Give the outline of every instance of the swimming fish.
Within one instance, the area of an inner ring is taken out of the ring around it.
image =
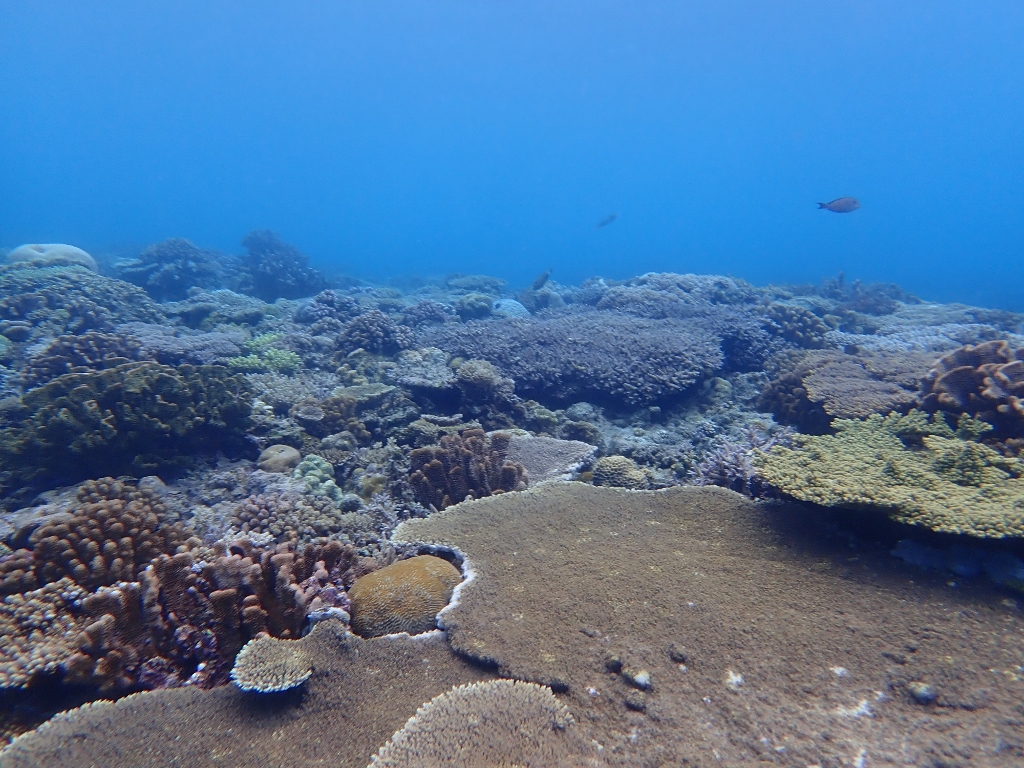
[[[613,213],[605,216],[597,223],[596,228],[602,228],[614,222],[618,218],[618,214]]]
[[[851,197],[841,197],[826,203],[818,203],[819,209],[825,209],[837,213],[848,213],[859,209],[860,205],[859,201],[855,198]]]

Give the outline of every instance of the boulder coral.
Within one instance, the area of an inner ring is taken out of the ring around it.
[[[793,435],[791,448],[776,446],[754,460],[763,481],[793,498],[826,506],[882,509],[899,522],[923,526],[939,531],[994,538],[1024,536],[1024,461],[1007,457],[974,440],[989,427],[962,416],[956,435],[941,418],[926,419],[922,412],[914,411],[907,415],[873,415],[864,420],[838,419],[833,422],[834,436]]]
[[[417,634],[434,629],[437,613],[449,603],[455,586],[463,579],[459,570],[446,560],[430,555],[420,555],[388,566],[358,579],[349,590],[352,612],[352,628],[355,633],[366,638],[401,632]]]

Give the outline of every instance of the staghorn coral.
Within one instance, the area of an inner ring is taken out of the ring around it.
[[[251,289],[246,292],[267,302],[279,299],[297,299],[316,295],[327,287],[326,280],[320,272],[308,266],[308,257],[294,246],[284,242],[270,230],[256,230],[246,235],[241,242],[249,253],[243,263],[251,276]]]
[[[689,476],[690,484],[697,486],[720,486],[754,498],[762,495],[765,489],[753,460],[756,452],[768,450],[776,445],[789,446],[792,430],[785,428],[774,433],[751,426],[746,429],[740,440],[720,439],[691,471]]]
[[[441,509],[469,498],[476,498],[525,488],[528,479],[524,467],[506,459],[511,435],[497,431],[489,436],[481,429],[474,428],[441,437],[438,445],[413,449],[410,455],[409,482],[418,501],[425,506]]]
[[[1005,340],[995,340],[976,345],[966,345],[940,358],[928,372],[921,387],[921,406],[930,412],[941,411],[955,415],[966,414],[989,423],[994,429],[993,436],[1001,438],[1024,437],[1024,347],[1016,349]]]
[[[0,562],[0,593],[7,594],[38,588],[67,576],[88,590],[122,581],[134,581],[152,559],[162,554],[173,554],[185,546],[189,533],[180,523],[171,522],[161,501],[150,492],[111,478],[84,482],[77,493],[77,503],[66,513],[56,515],[36,528],[29,538],[29,548],[17,551]]]
[[[654,321],[617,312],[587,311],[524,319],[499,319],[447,325],[423,330],[420,335],[421,345],[438,347],[450,355],[489,361],[515,382],[517,393],[542,400],[573,401],[590,396],[634,407],[681,395],[724,362],[715,332],[704,332],[699,323],[671,319]]]
[[[765,309],[765,325],[772,334],[780,337],[800,348],[809,349],[816,349],[829,346],[827,335],[833,327],[806,308],[778,303],[771,303]]]
[[[521,681],[497,680],[459,686],[430,700],[419,708],[414,716],[383,746],[370,762],[369,768],[418,768],[422,766],[450,766],[454,768],[483,768],[496,765],[563,766],[598,766],[597,747],[580,736],[573,717],[567,707],[555,697],[549,688]]]
[[[926,420],[919,411],[906,415],[872,416],[864,420],[835,420],[835,436],[793,435],[794,448],[776,447],[758,456],[755,463],[764,482],[795,498],[826,506],[882,509],[899,522],[923,526],[939,531],[994,538],[1024,536],[1024,461],[1007,457],[971,439],[979,435],[978,423],[962,417],[958,436],[940,419]]]
[[[18,342],[41,336],[54,337],[70,333],[79,334],[89,331],[111,331],[119,324],[129,322],[163,322],[163,312],[141,289],[121,281],[101,276],[86,268],[77,266],[67,267],[57,266],[37,267],[28,262],[0,267],[0,332]]]
[[[23,395],[14,421],[0,432],[0,453],[20,484],[75,480],[82,477],[133,472],[148,474],[155,469],[186,464],[198,445],[210,450],[230,447],[246,428],[251,408],[251,393],[246,381],[217,366],[181,366],[174,368],[149,362],[134,362],[95,372],[65,374]]]
[[[352,629],[356,634],[367,638],[402,632],[417,634],[436,628],[435,617],[448,603],[456,585],[463,579],[458,569],[446,560],[430,555],[422,555],[400,561],[357,579],[347,593],[351,602]]]

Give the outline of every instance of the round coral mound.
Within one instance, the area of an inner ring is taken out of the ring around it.
[[[461,579],[460,571],[446,560],[430,555],[422,555],[398,562],[358,579],[349,590],[351,605],[351,627],[356,634],[367,638],[402,632],[417,634],[436,628],[436,614],[450,601],[454,589]]]

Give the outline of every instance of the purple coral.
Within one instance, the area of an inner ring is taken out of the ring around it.
[[[754,498],[763,495],[764,488],[752,460],[756,451],[764,451],[776,445],[787,445],[793,432],[787,428],[772,433],[752,426],[745,429],[742,438],[736,441],[726,439],[719,441],[713,450],[705,455],[690,474],[690,484],[698,486],[721,486]]]

